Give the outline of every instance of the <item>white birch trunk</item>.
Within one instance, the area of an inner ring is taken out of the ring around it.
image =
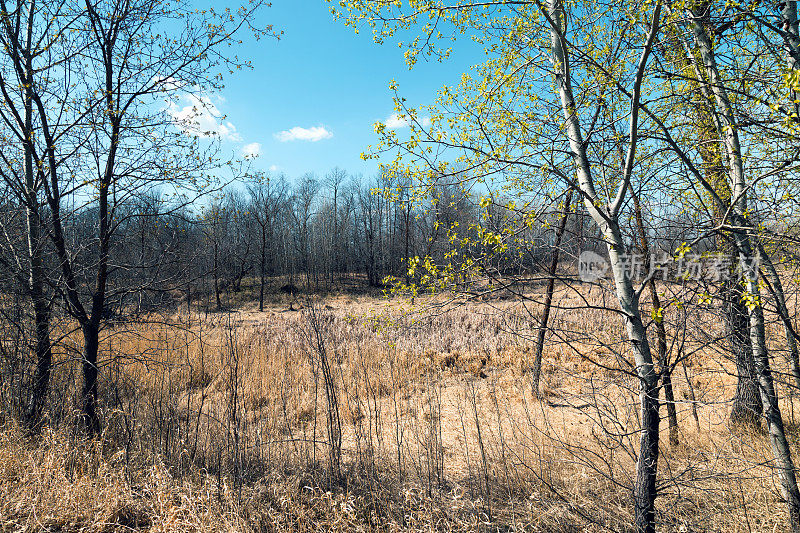
[[[798,490],[792,457],[786,437],[770,367],[764,327],[764,318],[756,275],[747,275],[745,281],[745,293],[749,301],[750,317],[750,335],[761,400],[783,496],[787,502],[790,524],[793,531],[800,531],[800,494]],[[732,106],[719,72],[712,44],[705,27],[694,12],[688,11],[689,25],[698,49],[708,88],[713,95],[721,130],[721,146],[726,156],[725,160],[732,190],[733,222],[737,227],[748,227],[747,214],[747,189],[736,121]],[[744,265],[757,265],[758,255],[753,253],[749,235],[743,230],[735,230],[734,236],[740,261]]]
[[[618,220],[618,209],[627,187],[633,154],[633,149],[629,152],[626,165],[625,180],[612,206],[601,207],[598,202],[571,86],[569,57],[563,41],[563,8],[560,0],[549,0],[549,14],[551,26],[551,40],[555,77],[565,121],[565,128],[577,173],[579,186],[588,212],[600,229],[606,243],[618,301],[625,320],[626,330],[634,357],[636,370],[640,380],[640,397],[641,419],[640,447],[634,490],[635,522],[637,532],[655,532],[655,507],[659,428],[658,374],[655,370],[646,333],[640,313],[638,296],[626,271],[623,256],[626,252]],[[635,139],[635,119],[631,119],[632,139]],[[635,98],[632,107],[638,107]]]

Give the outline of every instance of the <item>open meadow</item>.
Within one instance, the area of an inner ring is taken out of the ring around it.
[[[533,395],[528,371],[537,309],[524,310],[517,299],[500,296],[467,302],[420,296],[415,302],[371,296],[328,296],[294,302],[275,300],[261,313],[250,304],[225,312],[180,312],[116,325],[103,333],[101,354],[103,429],[99,439],[86,441],[72,429],[76,412],[52,412],[48,429],[36,439],[27,438],[8,420],[0,444],[0,522],[7,531],[277,531],[362,530],[400,531],[628,531],[631,520],[630,503],[638,441],[638,382],[626,367],[622,327],[612,311],[571,309],[579,303],[573,290],[561,286],[554,296],[558,306],[543,359],[541,399]],[[662,424],[658,506],[661,531],[771,531],[782,528],[783,515],[763,511],[779,502],[767,437],[755,429],[731,427],[728,420],[736,370],[714,354],[716,342],[702,326],[689,326],[673,339],[686,355],[674,373],[678,428],[672,443],[666,423]],[[53,377],[52,396],[77,398],[75,357],[70,357],[68,333]],[[794,400],[781,396],[793,444],[798,437]],[[5,381],[4,399],[12,398],[12,383]]]

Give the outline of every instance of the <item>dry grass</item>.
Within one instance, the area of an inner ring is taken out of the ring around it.
[[[511,301],[472,303],[444,309],[424,300],[425,312],[369,297],[332,296],[319,304],[319,326],[336,391],[336,404],[326,401],[320,355],[314,347],[308,309],[288,312],[282,304],[260,313],[247,306],[232,313],[180,315],[145,323],[120,325],[105,333],[103,370],[104,435],[89,443],[75,435],[69,412],[51,415],[51,429],[36,441],[25,438],[10,424],[0,436],[0,521],[5,531],[162,531],[477,530],[630,530],[632,474],[637,452],[637,386],[630,376],[620,322],[610,310],[570,310],[582,303],[564,287],[555,295],[560,308],[553,317],[554,334],[545,353],[541,402],[532,396],[526,372],[536,320]],[[709,313],[699,309],[694,327],[670,331],[677,338],[689,331],[680,348],[689,356],[674,376],[680,421],[680,445],[662,441],[659,518],[662,530],[772,531],[784,528],[784,511],[770,464],[771,453],[764,435],[734,431],[725,423],[734,384],[731,364],[719,356]],[[79,339],[66,336],[53,391],[54,398],[75,397],[75,365],[70,356]],[[342,472],[331,471],[327,414],[333,406],[341,418]],[[797,439],[794,401],[783,399],[793,441]]]

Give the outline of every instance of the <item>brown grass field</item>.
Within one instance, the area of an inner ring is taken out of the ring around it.
[[[418,298],[415,306],[404,300],[332,295],[296,311],[277,301],[262,313],[248,303],[226,313],[186,312],[118,325],[105,332],[102,389],[104,428],[102,438],[88,442],[73,429],[77,391],[76,334],[65,334],[54,379],[51,403],[62,405],[41,437],[28,439],[10,420],[0,435],[0,522],[2,531],[559,531],[631,531],[631,489],[638,445],[638,382],[631,376],[621,322],[612,310],[584,309],[577,294],[561,287],[544,359],[542,401],[533,396],[527,371],[537,322],[513,299],[445,303],[442,298]],[[700,306],[690,314],[679,307],[669,308],[671,351],[686,358],[673,372],[679,422],[679,444],[669,444],[666,419],[662,425],[658,510],[660,531],[783,531],[787,524],[765,434],[728,426],[727,417],[735,384],[734,366],[721,355],[718,321]],[[793,446],[798,438],[794,398],[784,397],[781,405]],[[779,381],[786,371],[777,323],[770,326]],[[341,465],[330,459],[336,436],[336,417],[341,425]],[[327,374],[335,399],[326,394]],[[535,318],[536,304],[527,306]]]

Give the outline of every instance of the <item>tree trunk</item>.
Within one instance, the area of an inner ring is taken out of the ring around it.
[[[715,226],[721,226],[727,223],[733,197],[731,185],[727,179],[735,174],[729,171],[740,157],[738,153],[738,139],[722,126],[725,120],[718,110],[720,102],[707,81],[709,73],[705,60],[699,61],[681,35],[686,29],[676,26],[670,40],[676,44],[668,50],[680,68],[694,70],[696,78],[693,89],[697,97],[693,99],[694,120],[697,133],[697,147],[704,166],[706,188],[712,208]],[[737,371],[737,385],[729,418],[732,425],[757,425],[762,409],[755,372],[750,337],[750,327],[748,313],[742,301],[742,287],[730,280],[731,272],[726,272],[719,293],[722,304],[722,320],[730,359],[735,363]],[[703,53],[709,59],[713,54],[713,44],[701,35],[706,32],[705,28],[710,22],[710,13],[706,6],[690,10],[688,14],[698,47],[707,48]],[[730,259],[732,266],[738,262],[738,254],[730,232],[718,231],[716,235],[717,252]],[[705,42],[701,47],[698,37]]]
[[[659,362],[661,368],[662,384],[664,389],[669,429],[670,445],[679,445],[677,414],[673,388],[671,378],[672,367],[669,359],[666,332],[662,318],[658,317],[655,321]],[[652,303],[652,307],[657,313],[661,311],[661,306],[654,279],[650,279],[648,283],[648,288],[651,295]]]
[[[659,426],[660,422],[658,392],[658,381],[657,376],[654,372],[654,378],[642,381],[642,389],[640,394],[642,429],[641,433],[639,458],[637,464],[636,479],[634,491],[635,517],[636,532],[649,533],[655,533],[655,497],[657,493],[656,481],[657,467],[659,452]]]
[[[259,301],[259,311],[263,311],[264,307],[265,282],[266,278],[266,228],[262,225],[261,232],[261,246],[260,269],[260,278]]]
[[[213,265],[213,279],[214,289],[216,304],[216,309],[218,312],[222,310],[222,306],[220,292],[220,288],[218,272],[218,265],[219,261],[218,254],[218,245],[215,238],[214,246]]]
[[[406,268],[405,269],[405,278],[406,286],[410,284],[409,268],[410,252],[410,226],[411,204],[410,198],[409,200],[405,200],[409,203],[405,208],[404,213],[404,251]]]
[[[662,382],[665,393],[665,399],[668,419],[670,444],[676,447],[679,443],[677,413],[673,387],[671,379],[672,366],[666,359],[662,359],[663,363],[661,363],[662,369]],[[659,337],[659,352],[662,353],[661,343],[663,338]],[[666,345],[666,339],[664,337],[664,345]],[[666,353],[666,346],[663,352]]]
[[[748,232],[753,229],[747,218],[747,188],[735,115],[724,84],[721,80],[710,38],[698,14],[690,11],[691,28],[707,78],[707,90],[713,94],[721,138],[721,147],[724,152],[732,187],[732,224],[745,230],[736,230],[733,235],[739,260],[745,271],[745,294],[750,323],[750,340],[762,407],[780,479],[781,492],[787,503],[790,524],[793,531],[800,531],[800,499],[793,462],[786,437],[770,367],[765,334],[763,311],[758,284],[757,271],[748,272],[748,267],[756,267],[759,254],[754,254]]]
[[[769,289],[775,296],[777,310],[783,324],[788,350],[789,348],[789,362],[794,381],[794,386],[800,390],[800,355],[798,354],[797,337],[791,321],[791,315],[788,309],[781,280],[770,258],[766,253],[760,243],[758,243],[758,249],[761,259],[761,264],[766,275]]]
[[[640,403],[641,415],[640,446],[634,490],[635,524],[637,533],[655,533],[655,501],[657,494],[656,480],[659,451],[659,428],[660,424],[659,405],[659,376],[654,367],[645,328],[642,322],[639,307],[639,302],[621,259],[624,249],[621,245],[622,240],[618,227],[613,227],[605,232],[618,299],[621,310],[626,318],[626,326],[640,382]]]
[[[670,445],[679,445],[677,415],[671,376],[672,367],[669,358],[666,331],[663,319],[662,310],[655,279],[651,277],[647,284],[651,299],[651,307],[654,311],[658,353],[659,362],[665,396],[669,428]],[[642,261],[647,269],[651,263],[651,254],[640,203],[632,184],[628,185],[634,207],[634,212],[640,239],[639,250],[643,256]]]
[[[30,154],[26,154],[26,170],[31,174],[26,181],[28,196],[26,210],[29,272],[28,287],[34,310],[34,323],[36,342],[35,352],[36,362],[30,394],[23,416],[24,424],[29,431],[35,431],[40,425],[49,385],[52,363],[52,350],[50,336],[50,309],[44,290],[45,278],[41,237],[41,223],[36,192],[33,188],[33,181]]]
[[[762,404],[760,400],[750,335],[750,321],[749,314],[743,300],[744,289],[733,276],[734,272],[729,270],[720,287],[720,297],[722,301],[722,318],[726,341],[737,370],[737,383],[729,419],[732,425],[755,427],[759,425],[759,420],[762,413]],[[715,187],[720,197],[727,200],[728,205],[723,207],[715,204],[714,213],[716,225],[724,223],[725,214],[730,206],[731,194],[730,188],[724,180],[724,170],[717,164],[710,172],[710,181]],[[716,240],[718,253],[723,254],[729,258],[732,266],[738,262],[738,255],[733,235],[718,232]],[[707,164],[714,165],[720,158],[718,145],[714,155],[710,149],[705,149]]]
[[[796,0],[784,0],[781,2],[776,2],[777,6],[781,8],[781,25],[784,32],[783,37],[787,67],[789,71],[796,71],[800,62],[800,28],[798,25],[798,13]],[[792,89],[792,109],[789,115],[794,117],[795,122],[800,120],[800,103],[797,92]]]
[[[537,341],[532,364],[532,388],[533,392],[537,397],[541,397],[539,384],[541,371],[541,364],[544,345],[552,304],[554,290],[556,270],[558,266],[561,243],[569,213],[573,190],[570,188],[565,199],[560,221],[556,232],[552,258],[548,273],[549,276],[541,319],[537,334]]]
[[[36,430],[40,425],[49,385],[52,362],[52,350],[50,338],[50,307],[45,294],[45,276],[42,235],[38,188],[36,183],[33,159],[33,91],[31,78],[34,72],[32,54],[26,54],[25,73],[27,80],[25,95],[25,125],[24,130],[27,139],[24,143],[26,226],[29,270],[28,290],[33,304],[36,342],[36,363],[29,400],[24,415],[24,423],[28,430]],[[34,15],[31,11],[28,15],[26,50],[31,50]]]
[[[763,405],[763,411],[778,472],[782,494],[787,503],[789,515],[789,522],[793,532],[800,532],[800,493],[798,489],[794,466],[788,441],[786,436],[770,366],[768,354],[766,350],[763,309],[760,305],[756,304],[752,308],[750,315],[751,333],[753,340],[755,367],[758,380],[761,401]],[[757,281],[754,276],[748,283],[751,296],[757,288]]]
[[[82,422],[90,436],[98,435],[100,428],[99,416],[97,412],[98,394],[98,369],[97,365],[99,344],[99,331],[97,326],[90,322],[82,326],[84,341],[84,346],[82,367],[83,375],[82,408]]]
[[[737,384],[730,415],[730,424],[757,427],[762,413],[762,405],[753,355],[750,332],[750,318],[745,305],[742,300],[744,292],[742,286],[734,279],[728,279],[723,282],[721,290],[721,296],[723,300],[723,318],[725,335],[737,369]]]
[[[33,378],[33,385],[25,416],[25,424],[29,430],[37,430],[41,424],[44,407],[48,391],[52,364],[52,350],[50,338],[49,316],[51,311],[40,298],[38,302],[34,302],[34,312],[36,336],[36,366]]]
[[[626,252],[619,224],[619,213],[632,172],[638,135],[637,126],[641,86],[645,66],[659,27],[661,2],[655,4],[650,32],[639,60],[631,102],[630,141],[623,171],[623,181],[612,203],[604,206],[594,187],[591,167],[577,114],[569,73],[569,57],[564,38],[565,16],[561,0],[549,0],[548,15],[551,26],[551,48],[555,73],[555,80],[565,121],[564,125],[585,207],[601,231],[606,244],[620,310],[625,319],[626,330],[640,384],[641,427],[640,432],[640,449],[633,492],[636,530],[643,533],[655,532],[655,501],[657,493],[656,478],[659,450],[658,375],[655,371],[646,332],[641,317],[638,298],[626,269],[623,259]]]

